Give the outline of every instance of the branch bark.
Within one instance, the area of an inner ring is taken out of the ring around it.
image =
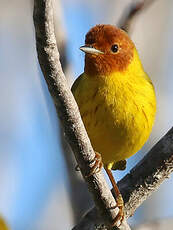
[[[95,154],[93,150],[80,116],[80,114],[77,105],[69,88],[67,85],[66,79],[62,70],[61,65],[59,59],[59,55],[55,38],[54,31],[52,2],[52,0],[34,0],[34,11],[33,15],[36,35],[36,43],[38,58],[43,74],[48,86],[51,95],[54,101],[55,106],[60,119],[63,126],[66,137],[75,155],[76,159],[81,171],[95,202],[97,209],[98,209],[103,221],[108,225],[112,223],[118,213],[118,208],[116,208],[116,203],[108,186],[101,172],[97,173],[90,177],[84,177],[91,171],[92,165],[91,163],[95,157]]]
[[[130,173],[125,176],[118,184],[120,190],[124,200],[125,204],[125,214],[127,218],[133,215],[135,211],[153,192],[157,190],[160,185],[164,180],[168,178],[173,171],[173,127],[168,132],[149,152],[130,172]],[[73,230],[81,230],[85,226],[87,221],[88,227],[84,230],[90,230],[92,225],[93,227],[95,222],[99,223],[99,219],[97,219],[97,211],[94,207],[86,214],[78,225]]]
[[[93,204],[93,202],[88,190],[87,191],[87,186],[83,179],[82,178],[81,174],[75,171],[74,169],[76,165],[76,161],[70,147],[65,139],[64,135],[64,131],[61,126],[59,127],[60,131],[60,137],[62,153],[65,161],[67,174],[68,174],[69,189],[68,193],[69,197],[69,201],[71,205],[71,207],[73,211],[72,215],[73,219],[73,224],[75,225],[82,216],[83,213],[90,208]],[[54,25],[55,35],[59,53],[60,55],[60,60],[63,71],[67,80],[67,82],[71,82],[73,77],[72,76],[72,70],[71,70],[69,61],[67,55],[67,40],[68,40],[65,28],[63,17],[62,1],[60,0],[53,0]]]

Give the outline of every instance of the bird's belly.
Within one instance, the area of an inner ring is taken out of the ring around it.
[[[111,162],[115,162],[126,159],[137,152],[144,144],[148,138],[151,131],[154,118],[154,112],[148,109],[149,104],[146,104],[146,107],[142,105],[137,106],[135,102],[131,100],[123,106],[123,102],[120,103],[120,108],[117,104],[101,103],[101,102],[96,104],[91,101],[89,106],[85,106],[86,110],[81,113],[83,121],[91,141],[94,150],[98,152],[102,155],[102,159],[104,164],[110,164]]]

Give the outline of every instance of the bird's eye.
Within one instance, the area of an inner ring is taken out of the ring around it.
[[[113,44],[111,48],[112,52],[117,53],[118,52],[118,48],[119,48],[117,44],[114,44],[114,46]]]

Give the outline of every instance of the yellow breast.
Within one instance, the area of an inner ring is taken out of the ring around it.
[[[83,121],[94,149],[102,155],[103,163],[108,164],[110,168],[114,162],[117,162],[125,159],[136,153],[144,144],[148,138],[151,131],[155,116],[156,106],[155,94],[153,86],[150,80],[143,70],[141,65],[136,65],[135,58],[128,71],[114,73],[109,76],[104,76],[94,77],[83,74],[77,80],[72,89],[73,93],[78,104]],[[133,69],[133,75],[130,74]]]

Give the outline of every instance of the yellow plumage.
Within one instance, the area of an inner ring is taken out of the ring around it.
[[[125,159],[136,153],[144,144],[148,138],[151,131],[155,116],[156,108],[156,101],[154,89],[151,81],[144,71],[136,50],[134,47],[133,54],[133,59],[124,71],[115,71],[110,74],[101,76],[102,75],[95,75],[91,76],[91,74],[83,73],[75,82],[72,88],[72,91],[79,107],[82,118],[93,147],[95,151],[99,152],[102,156],[103,164],[109,169],[111,169],[114,163]]]
[[[144,71],[134,44],[125,32],[112,25],[96,25],[86,34],[85,43],[80,49],[85,52],[85,65],[84,72],[75,82],[72,87],[72,91],[76,100],[85,126],[94,149],[97,152],[95,156],[95,163],[90,174],[91,176],[96,170],[100,170],[102,165],[99,153],[101,154],[104,167],[114,189],[116,196],[117,207],[119,208],[119,212],[112,226],[119,226],[118,221],[121,224],[124,218],[124,204],[122,196],[112,174],[111,169],[115,170],[119,169],[121,170],[125,169],[126,163],[125,159],[136,153],[144,144],[148,138],[152,128],[155,116],[156,108],[156,101],[154,89],[151,80]]]

